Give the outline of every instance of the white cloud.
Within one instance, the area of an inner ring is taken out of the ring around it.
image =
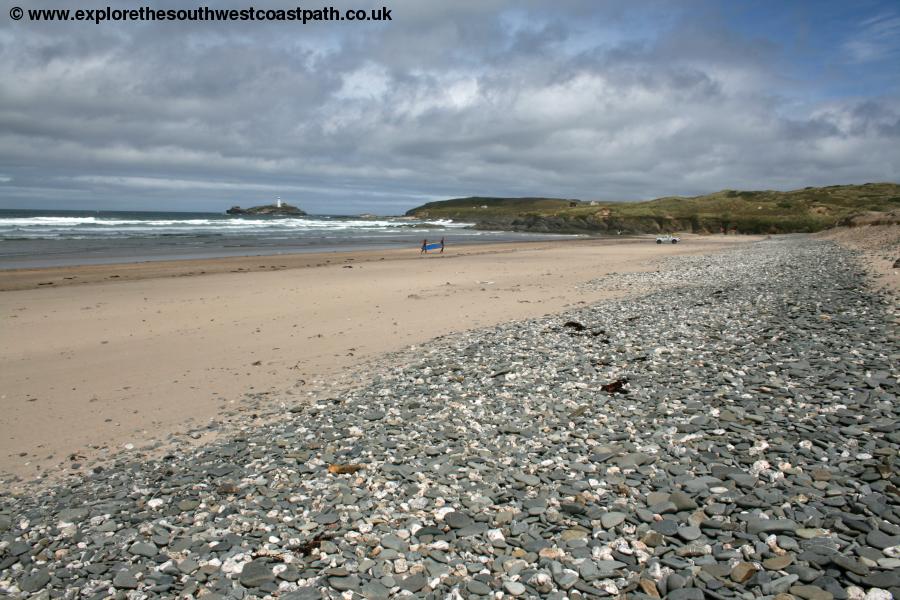
[[[679,21],[670,4],[647,4],[638,16],[627,3],[570,1],[551,11],[540,1],[426,3],[404,0],[392,4],[395,22],[377,27],[317,24],[303,29],[270,25],[218,28],[209,25],[133,27],[0,27],[0,77],[15,84],[0,87],[0,169],[16,186],[5,186],[0,202],[9,205],[39,197],[49,181],[70,186],[73,194],[47,193],[51,197],[93,198],[108,207],[127,198],[138,208],[147,198],[161,208],[219,208],[224,200],[238,204],[263,194],[303,194],[303,207],[325,212],[358,211],[362,204],[409,207],[425,199],[472,194],[534,194],[589,198],[630,199],[705,192],[728,187],[766,188],[896,179],[899,172],[900,100],[861,91],[854,100],[822,102],[802,88],[787,88],[771,42],[758,42],[714,23]],[[856,42],[884,43],[898,25],[887,15],[862,24]]]

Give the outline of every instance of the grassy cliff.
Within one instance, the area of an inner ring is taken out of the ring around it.
[[[471,197],[428,203],[407,212],[409,216],[432,219],[443,218],[475,222],[479,228],[507,229],[523,231],[558,232],[609,232],[652,233],[672,231],[684,231],[717,233],[723,229],[746,233],[769,233],[814,232],[841,224],[870,213],[887,213],[900,209],[900,185],[892,183],[870,183],[861,185],[850,185],[809,188],[785,192],[775,191],[746,191],[726,190],[697,197],[667,197],[641,202],[593,202],[548,198],[501,198]]]

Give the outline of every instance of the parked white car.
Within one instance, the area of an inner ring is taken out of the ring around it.
[[[657,236],[656,241],[657,244],[668,243],[675,244],[679,242],[680,238],[670,235],[665,235],[663,236]]]

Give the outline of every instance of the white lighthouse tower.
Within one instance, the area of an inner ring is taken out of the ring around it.
[[[277,208],[281,208],[282,206],[282,202],[280,197],[281,196],[277,197],[276,204]]]

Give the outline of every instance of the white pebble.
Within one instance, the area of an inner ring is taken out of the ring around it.
[[[494,542],[505,542],[505,537],[500,529],[491,529],[487,531],[487,537],[489,541]]]

